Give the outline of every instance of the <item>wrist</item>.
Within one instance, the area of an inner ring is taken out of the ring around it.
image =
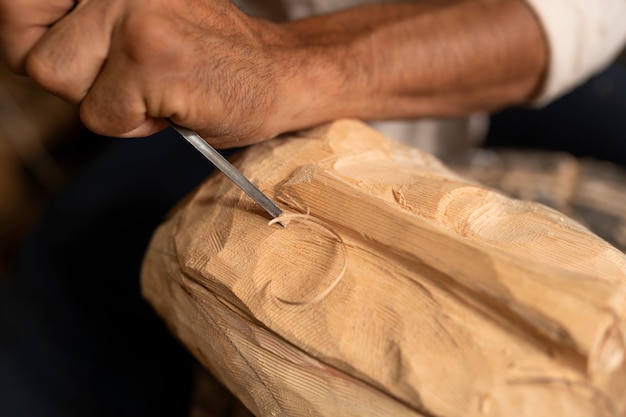
[[[273,24],[273,39],[267,44],[273,64],[273,71],[276,82],[274,112],[268,116],[277,133],[302,129],[343,117],[358,117],[360,113],[358,107],[367,83],[362,81],[368,76],[365,68],[358,68],[354,63],[361,60],[351,60],[349,54],[349,42],[344,39],[323,39],[307,33],[307,24],[299,21],[279,24]]]

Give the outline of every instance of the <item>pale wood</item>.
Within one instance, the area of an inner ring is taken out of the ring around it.
[[[219,173],[206,182],[156,233],[146,256],[142,277],[143,293],[188,348],[257,416],[552,416],[621,416],[626,414],[626,361],[626,256],[565,215],[536,203],[515,200],[452,173],[433,157],[385,138],[358,121],[343,120],[296,136],[281,138],[250,148],[234,163],[266,193],[291,212],[307,212],[329,224],[343,239],[343,245],[324,229],[306,222],[270,227],[262,211]],[[305,301],[324,289],[340,271],[346,257],[348,267],[341,281],[322,301],[298,306],[280,300]]]
[[[522,199],[538,201],[559,211],[580,222],[622,251],[626,251],[626,168],[609,162],[590,158],[578,158],[563,152],[542,150],[500,149],[491,149],[479,148],[466,150],[464,157],[449,167],[464,176],[468,177]]]

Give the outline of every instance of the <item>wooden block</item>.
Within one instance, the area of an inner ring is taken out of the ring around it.
[[[530,416],[620,416],[626,414],[626,347],[626,256],[563,214],[536,203],[514,200],[453,173],[431,156],[388,139],[358,121],[344,120],[296,135],[249,147],[234,163],[255,183],[288,212],[307,213],[324,223],[296,219],[285,228],[269,224],[263,211],[219,173],[213,176],[156,232],[145,258],[142,279],[143,293],[187,347],[257,416]]]

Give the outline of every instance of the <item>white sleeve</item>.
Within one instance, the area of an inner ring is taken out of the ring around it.
[[[538,17],[541,22],[549,44],[549,66],[544,86],[534,104],[541,106],[567,92],[610,63],[622,49],[626,41],[626,0],[526,0]]]

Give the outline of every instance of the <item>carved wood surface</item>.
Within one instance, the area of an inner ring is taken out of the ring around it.
[[[234,163],[265,192],[290,212],[307,212],[328,224],[339,237],[311,221],[294,221],[285,228],[269,225],[261,210],[221,175],[214,175],[157,231],[146,256],[142,277],[143,293],[188,348],[257,416],[618,416],[626,412],[625,320],[626,260],[624,254],[564,215],[539,204],[513,199],[452,173],[432,157],[389,140],[359,122],[345,120],[291,137],[278,139],[250,148]],[[335,288],[318,303],[305,303],[330,285],[347,261],[345,273]]]
[[[497,189],[516,198],[540,202],[559,211],[580,222],[617,248],[626,252],[626,169],[615,164],[591,158],[578,158],[563,152],[514,149],[479,149],[468,150],[460,163],[450,166],[454,171]]]

